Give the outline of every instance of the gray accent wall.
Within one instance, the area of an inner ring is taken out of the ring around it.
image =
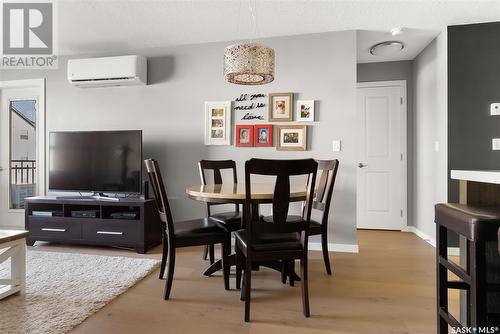
[[[66,80],[66,69],[67,57],[60,57],[58,70],[0,70],[0,80],[10,80],[46,77],[46,99],[47,131],[66,130],[142,129],[144,134],[144,156],[159,159],[175,219],[187,219],[205,215],[205,205],[186,198],[185,187],[200,183],[196,164],[201,159],[233,159],[237,161],[239,177],[243,178],[243,162],[252,157],[271,158],[296,158],[341,159],[331,213],[330,243],[357,245],[356,230],[356,183],[357,129],[355,101],[356,73],[356,31],[338,32],[266,39],[261,41],[276,50],[276,78],[273,83],[259,87],[236,86],[223,81],[223,50],[230,42],[162,48],[135,50],[119,54],[140,54],[148,57],[149,75],[149,86],[84,89],[72,87]],[[295,99],[317,99],[316,112],[317,121],[309,125],[308,137],[310,150],[305,152],[280,152],[273,148],[238,148],[233,146],[211,147],[204,146],[204,101],[233,100],[242,93],[256,93],[295,92]],[[336,139],[342,139],[342,152],[332,152],[332,142]]]
[[[448,128],[449,136],[449,170],[456,169],[463,169],[496,170],[500,169],[500,151],[492,151],[491,144],[492,138],[500,138],[500,116],[490,116],[490,103],[500,102],[500,46],[499,42],[500,30],[500,22],[454,26],[448,27],[448,44],[449,50],[448,59],[449,103],[448,114],[449,124]],[[448,189],[450,201],[458,201],[458,181],[450,180]]]
[[[413,207],[413,148],[413,65],[413,61],[396,61],[388,62],[366,63],[361,63],[357,64],[357,82],[389,81],[398,80],[405,80],[407,84],[407,165],[407,185],[408,189],[407,193],[408,210],[407,214],[408,220],[408,225],[412,225]]]

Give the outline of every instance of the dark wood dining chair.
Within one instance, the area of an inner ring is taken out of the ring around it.
[[[207,218],[196,219],[178,222],[174,222],[172,216],[165,188],[157,160],[152,159],[148,159],[144,161],[149,178],[154,192],[159,213],[162,224],[163,251],[160,272],[160,278],[162,279],[168,263],[166,282],[164,292],[164,300],[169,299],[174,273],[176,249],[181,247],[200,246],[210,244],[222,244],[222,259],[224,283],[225,289],[229,291],[229,264],[227,260],[230,249],[230,239],[226,230],[215,222]]]
[[[333,160],[317,160],[318,166],[318,173],[321,172],[315,190],[315,194],[312,208],[322,212],[321,223],[314,220],[310,220],[309,235],[321,235],[322,252],[326,270],[328,275],[332,274],[329,257],[328,246],[328,226],[329,214],[331,203],[334,186],[339,165],[339,161],[337,159]]]
[[[207,171],[211,171],[213,174],[213,184],[223,184],[223,180],[221,171],[226,170],[232,170],[232,181],[235,185],[237,182],[236,162],[232,160],[201,160],[198,164],[201,183],[206,186],[207,182]],[[218,205],[226,205],[228,204],[207,203],[207,216],[221,224],[230,232],[236,231],[241,228],[241,216],[238,204],[235,204],[234,211],[223,212],[219,213],[213,213],[211,208]],[[202,258],[206,260],[208,255],[210,259],[210,263],[214,264],[214,245],[213,244],[205,246]]]
[[[235,233],[236,240],[237,288],[240,288],[241,272],[244,266],[244,274],[242,296],[245,302],[245,313],[244,318],[247,323],[250,318],[251,280],[252,266],[263,262],[276,261],[291,261],[300,259],[303,312],[306,317],[310,316],[308,289],[308,234],[313,198],[313,187],[315,183],[318,164],[314,159],[294,160],[274,160],[252,159],[245,163],[246,198],[243,215],[246,228]],[[272,221],[268,222],[263,221],[256,215],[251,213],[251,209],[256,203],[251,197],[252,192],[251,175],[263,175],[276,177],[272,206],[273,212]],[[308,182],[305,203],[305,208],[301,217],[293,221],[287,221],[290,201],[290,176],[308,175],[311,182]]]
[[[315,195],[313,201],[312,209],[317,210],[322,212],[321,218],[320,222],[312,219],[310,220],[309,231],[309,235],[321,235],[321,240],[322,252],[326,270],[328,275],[332,275],[328,249],[328,226],[329,214],[336,176],[339,166],[339,162],[336,158],[335,160],[316,160],[318,164],[318,176],[315,188]],[[293,267],[293,263],[285,263],[284,270],[282,277],[284,284],[286,281],[286,277],[290,277],[289,272]],[[288,221],[296,220],[299,216],[288,216]],[[272,216],[263,217],[263,221],[272,221]],[[290,280],[290,285],[294,285],[293,280]]]

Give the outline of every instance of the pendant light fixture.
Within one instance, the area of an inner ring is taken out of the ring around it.
[[[225,48],[224,55],[224,76],[225,80],[231,83],[243,85],[260,85],[269,83],[274,80],[275,64],[275,54],[273,49],[257,43],[250,42],[231,45]],[[254,34],[256,34],[256,17],[255,12],[249,1],[249,9],[252,16],[252,20],[254,28]]]

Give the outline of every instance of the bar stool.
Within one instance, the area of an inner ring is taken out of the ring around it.
[[[436,237],[437,287],[437,334],[448,333],[448,325],[456,328],[464,326],[448,312],[448,289],[458,289],[467,291],[467,327],[478,327],[490,325],[493,320],[487,312],[487,292],[493,288],[492,284],[487,285],[486,276],[486,263],[485,250],[486,242],[498,240],[497,234],[500,227],[500,208],[485,207],[461,204],[436,204],[435,209]],[[467,238],[467,261],[466,270],[452,262],[448,261],[447,250],[447,230],[449,230]],[[449,281],[447,275],[448,269],[461,279],[457,281]]]

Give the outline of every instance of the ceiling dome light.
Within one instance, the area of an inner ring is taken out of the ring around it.
[[[374,55],[375,56],[391,56],[395,54],[396,54],[404,49],[404,43],[399,41],[386,41],[384,42],[378,43],[374,45],[370,48],[370,54]]]
[[[225,48],[224,57],[224,77],[226,81],[236,84],[247,85],[258,85],[270,83],[274,80],[275,62],[275,53],[273,49],[256,43],[244,43],[231,45]]]

